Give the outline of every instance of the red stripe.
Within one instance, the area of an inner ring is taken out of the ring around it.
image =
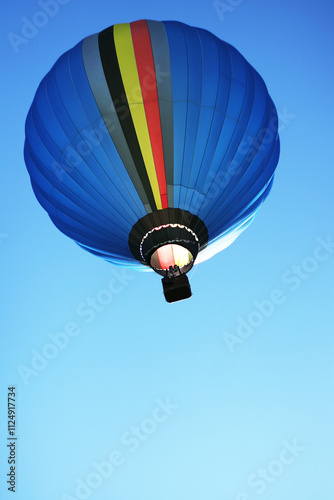
[[[161,128],[160,116],[155,69],[150,37],[148,27],[145,20],[130,23],[132,38],[139,77],[150,138],[155,166],[161,198],[162,208],[168,208],[166,179]]]

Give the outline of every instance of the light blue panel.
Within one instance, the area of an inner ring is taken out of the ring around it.
[[[176,208],[180,208],[178,204],[179,203],[180,195],[180,191],[181,187],[180,185],[174,184],[174,207]]]
[[[182,25],[186,46],[186,59],[183,65],[183,70],[188,76],[188,100],[184,150],[181,179],[180,202],[179,206],[186,209],[185,200],[189,184],[190,173],[193,166],[195,155],[196,142],[198,139],[200,114],[204,90],[203,85],[203,74],[204,64],[201,40],[196,30],[187,26]]]
[[[82,47],[83,43],[82,41],[72,48],[68,53],[68,61],[69,73],[72,81],[72,85],[76,92],[79,100],[86,116],[90,123],[94,123],[101,115],[91,90],[84,67],[82,55]]]
[[[70,51],[69,56],[69,67],[74,88],[91,125],[80,134],[92,151],[93,163],[93,169],[96,173],[97,177],[103,185],[109,185],[109,190],[113,192],[120,203],[123,204],[123,209],[130,214],[133,222],[147,213],[123,163],[120,158],[118,153],[100,113],[87,78],[82,55],[82,42]],[[120,197],[117,193],[121,193]]]
[[[176,186],[180,186],[181,182],[184,152],[184,148],[187,120],[187,112],[188,108],[187,104],[188,96],[188,77],[186,69],[187,67],[187,48],[184,33],[180,24],[172,21],[164,22],[168,41],[170,58],[173,104],[173,122],[174,144],[174,207],[179,208],[179,190],[176,190]]]
[[[180,201],[176,191],[176,187],[181,185],[181,181],[183,158],[186,123],[187,107],[187,102],[173,102],[173,119],[174,141],[174,207],[179,208]]]
[[[200,105],[191,101],[187,105],[186,130],[183,161],[182,167],[180,196],[179,201],[179,207],[186,209],[186,205],[185,202],[187,194],[188,187],[190,187],[189,179],[193,161],[194,161],[194,150],[195,148],[198,130],[198,123],[200,112]]]

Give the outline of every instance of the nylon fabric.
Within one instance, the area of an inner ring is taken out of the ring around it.
[[[115,25],[114,34],[115,46],[119,65],[126,95],[141,151],[152,189],[157,209],[161,209],[162,205],[157,176],[154,163],[153,155],[143,101],[139,78],[136,63],[134,49],[131,34],[131,29],[129,24]]]
[[[149,211],[156,211],[156,205],[152,189],[136,132],[132,118],[123,82],[117,57],[114,36],[114,26],[105,30],[98,35],[99,50],[104,74],[107,82],[108,87],[126,143],[128,147],[149,203]]]
[[[25,160],[35,195],[58,229],[70,237],[84,249],[111,262],[139,267],[129,246],[129,235],[135,225],[134,241],[142,241],[141,231],[172,224],[184,213],[192,228],[202,245],[196,262],[203,261],[229,245],[251,224],[272,187],[280,150],[277,112],[262,78],[236,49],[207,31],[174,21],[150,21],[141,20],[108,28],[101,33],[88,37],[60,57],[40,84],[26,120]],[[150,214],[146,229],[139,221]],[[181,232],[176,223],[175,238]]]
[[[172,95],[171,76],[170,57],[167,36],[164,24],[156,21],[147,21],[147,24],[150,36],[154,62],[155,76],[157,87],[158,100],[160,116],[162,141],[163,143],[163,151],[167,189],[168,204],[169,208],[174,206],[173,195],[174,171],[173,162],[173,110]]]
[[[131,23],[131,31],[136,61],[137,68],[141,89],[143,102],[149,136],[155,169],[159,187],[162,208],[167,208],[168,204],[165,170],[163,151],[161,128],[160,112],[159,108],[155,70],[151,42],[148,27],[145,21]]]

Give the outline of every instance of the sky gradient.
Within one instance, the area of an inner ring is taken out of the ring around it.
[[[333,207],[333,37],[334,5],[330,0],[320,2],[247,0],[143,2],[56,0],[49,2],[9,2],[1,19],[2,97],[2,169],[0,238],[2,305],[1,312],[0,489],[1,499],[13,498],[6,482],[9,469],[7,439],[7,387],[16,386],[17,433],[16,500],[113,500],[280,500],[284,498],[315,500],[334,497],[333,471],[333,287],[334,253]],[[57,58],[83,38],[111,25],[145,18],[178,21],[204,28],[236,47],[262,76],[279,113],[281,153],[272,191],[252,225],[225,251],[194,268],[190,274],[193,296],[190,300],[169,305],[164,300],[159,276],[113,266],[85,252],[55,228],[34,196],[23,158],[24,122],[38,84]]]

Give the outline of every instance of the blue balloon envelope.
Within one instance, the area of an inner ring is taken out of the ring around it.
[[[261,77],[236,49],[207,31],[174,21],[162,22],[141,20],[132,23],[115,25],[99,33],[86,38],[59,59],[42,81],[37,91],[26,120],[25,160],[36,197],[58,229],[89,251],[113,263],[153,269],[162,276],[166,299],[170,302],[191,296],[186,274],[194,263],[203,261],[225,248],[250,224],[271,188],[279,156],[279,145],[277,112]]]

